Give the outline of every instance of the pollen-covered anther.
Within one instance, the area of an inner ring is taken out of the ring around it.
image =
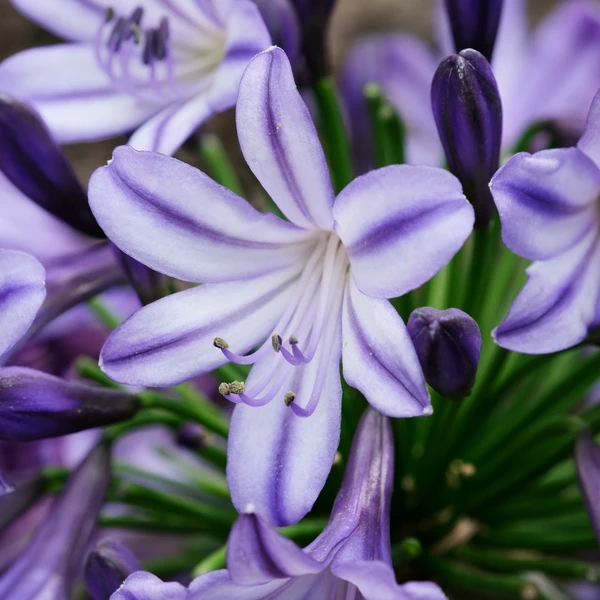
[[[275,352],[279,352],[281,348],[282,340],[281,336],[276,333],[273,333],[272,337],[271,335],[271,340],[272,346]]]
[[[291,345],[295,345],[299,343],[299,341],[297,337],[293,335],[289,337],[289,342]]]
[[[230,393],[233,394],[241,394],[245,392],[245,386],[244,382],[235,381],[230,384]]]
[[[230,348],[229,347],[228,343],[223,339],[219,337],[215,337],[213,341],[213,345],[217,348],[222,349],[220,350],[226,349]]]
[[[296,396],[295,392],[289,391],[291,392],[286,393],[284,397],[284,401],[285,405],[289,407],[295,400]]]
[[[115,13],[114,8],[108,6],[105,12],[105,21],[106,23],[110,23],[113,19],[115,15]]]
[[[230,383],[226,383],[224,382],[219,385],[218,390],[219,393],[224,396],[230,395],[232,392]]]

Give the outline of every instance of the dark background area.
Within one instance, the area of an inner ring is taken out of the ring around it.
[[[335,69],[340,63],[345,51],[355,38],[364,32],[376,30],[404,30],[432,40],[433,11],[436,0],[339,0],[332,21],[330,34],[330,50],[332,63]],[[0,61],[14,53],[27,48],[61,42],[57,38],[27,20],[14,9],[9,0],[0,0]],[[127,140],[123,137],[98,143],[74,145],[66,148],[67,153],[73,163],[80,178],[85,183],[93,171],[108,160],[114,147]],[[209,127],[228,137],[235,135],[232,129],[232,112],[215,118]],[[556,4],[556,0],[529,0],[532,23],[537,21],[552,5]],[[193,155],[184,152],[189,162],[196,162]],[[516,0],[504,0],[510,2]]]

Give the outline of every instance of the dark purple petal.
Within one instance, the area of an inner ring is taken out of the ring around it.
[[[407,326],[428,384],[439,393],[449,398],[456,399],[469,395],[474,384],[482,345],[481,333],[477,324],[469,315],[460,310],[451,308],[443,311],[428,307],[423,307],[412,312],[408,321]]]
[[[67,381],[51,375],[23,367],[0,367],[0,439],[11,441],[29,441],[61,436],[86,429],[107,425],[127,419],[134,415],[139,407],[139,400],[131,394],[100,387],[95,387],[72,381]]]
[[[471,48],[481,53],[487,60],[491,61],[501,16],[503,4],[503,0],[446,0],[445,3],[451,26],[456,52]]]
[[[372,409],[367,409],[356,431],[343,482],[335,502],[328,525],[321,535],[305,550],[311,557],[320,562],[332,557],[334,565],[357,560],[383,561],[391,566],[390,525],[390,506],[393,483],[394,455],[393,436],[389,419]]]
[[[593,160],[600,169],[600,90],[596,95],[592,103],[584,132],[578,144],[578,148]]]
[[[600,545],[600,448],[589,431],[584,431],[579,437],[577,443],[575,453],[575,459],[580,489],[587,509],[588,514]]]
[[[177,443],[178,445],[191,450],[198,450],[206,446],[208,439],[207,433],[204,427],[198,423],[188,422],[181,426],[177,433]]]
[[[271,36],[273,44],[283,49],[292,65],[296,64],[300,50],[300,32],[298,19],[291,0],[255,0]]]
[[[227,547],[227,566],[230,577],[233,582],[242,585],[257,585],[270,582],[275,579],[280,579],[318,573],[322,571],[325,567],[305,554],[296,544],[279,533],[259,516],[253,513],[248,512],[242,514],[232,528]]]
[[[113,245],[112,247],[119,265],[125,274],[129,282],[136,292],[142,304],[147,305],[167,295],[167,287],[170,280],[164,275],[151,269],[133,258],[129,256]]]
[[[4,354],[18,343],[30,327],[35,318],[46,295],[44,282],[45,272],[41,264],[33,257],[20,251],[0,250],[0,355]]]
[[[486,227],[493,214],[494,207],[488,184],[498,167],[502,136],[502,107],[497,85],[489,63],[480,53],[474,50],[464,50],[459,54],[448,57],[440,64],[432,82],[431,97],[433,111],[439,134],[451,172],[457,176],[461,182],[466,196],[475,207],[476,217],[476,227]]]
[[[110,600],[191,600],[190,595],[187,589],[179,583],[173,582],[166,583],[162,581],[154,575],[148,572],[138,571],[129,576],[122,587],[110,597]],[[218,571],[215,573],[220,573],[223,571]]]
[[[84,568],[84,576],[88,591],[94,600],[106,600],[120,587],[130,574],[142,570],[139,562],[133,552],[118,539],[106,538],[96,544],[87,556]]]
[[[0,498],[7,494],[9,494],[15,491],[15,487],[13,483],[6,478],[0,474]]]
[[[34,600],[42,596],[48,600],[63,600],[70,596],[70,587],[80,568],[85,549],[95,528],[99,512],[108,486],[110,453],[109,446],[101,442],[88,455],[80,465],[72,474],[65,488],[55,502],[48,516],[39,527],[34,538],[11,567],[0,578],[0,597],[24,600]]]
[[[90,210],[85,191],[79,183],[65,156],[38,115],[28,107],[7,96],[0,96],[0,171],[27,197],[53,215],[83,233],[92,236],[103,237],[103,233]]]
[[[0,496],[0,532],[32,506],[35,501],[43,494],[46,489],[45,481],[43,477],[39,472],[34,474],[16,475],[10,479],[14,485],[14,489],[11,493],[6,493]]]

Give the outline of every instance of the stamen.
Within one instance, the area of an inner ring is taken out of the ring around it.
[[[121,17],[119,17],[109,37],[107,44],[108,49],[113,53],[118,53],[121,47],[123,39],[123,35],[125,31],[127,20]]]
[[[231,385],[227,383],[224,382],[219,385],[218,390],[219,394],[224,395],[222,396],[227,396],[232,393],[231,392]]]
[[[234,394],[238,395],[244,393],[245,389],[245,385],[244,382],[234,381],[229,385],[231,395],[232,394]]]
[[[293,335],[289,337],[289,342],[291,345],[295,345],[299,343],[299,341],[297,337]]]
[[[277,333],[273,333],[271,337],[271,341],[273,349],[275,352],[279,352],[281,348],[282,342],[282,338]]]
[[[289,407],[294,401],[296,397],[296,395],[294,392],[290,391],[291,392],[286,393],[284,397],[284,401],[285,405]]]
[[[132,13],[129,18],[127,24],[128,26],[125,35],[124,39],[128,40],[136,36],[136,30],[139,36],[141,22],[143,17],[144,9],[141,7],[137,7]]]
[[[213,341],[213,345],[217,348],[222,349],[220,350],[226,349],[229,347],[228,343],[223,339],[219,337],[215,337]]]
[[[113,19],[115,15],[115,11],[112,7],[108,7],[106,10],[105,15],[105,21],[106,23],[110,23]]]

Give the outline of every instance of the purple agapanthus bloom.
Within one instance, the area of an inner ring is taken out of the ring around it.
[[[162,299],[139,311],[111,335],[101,354],[102,369],[117,381],[149,386],[172,385],[228,363],[255,364],[247,382],[221,386],[224,394],[238,405],[234,411],[229,439],[228,474],[234,504],[241,509],[252,502],[263,515],[280,525],[297,521],[310,509],[330,470],[339,440],[341,390],[339,364],[343,358],[345,380],[365,394],[371,404],[385,414],[398,417],[430,415],[431,406],[419,362],[403,322],[387,300],[420,286],[448,262],[470,233],[474,217],[456,179],[445,170],[399,166],[373,172],[352,182],[335,199],[325,158],[312,119],[295,85],[289,61],[281,49],[273,48],[253,58],[241,82],[237,111],[238,138],[249,166],[289,221],[256,211],[250,204],[189,166],[159,154],[138,152],[128,147],[118,148],[110,165],[95,172],[90,184],[90,205],[103,229],[124,252],[157,270],[183,280],[208,283]]]
[[[37,530],[34,538],[11,567],[0,576],[0,597],[24,600],[33,600],[41,598],[48,600],[63,600],[69,597],[70,589],[82,563],[83,555],[92,535],[108,484],[110,451],[106,444],[100,443],[93,449],[82,463],[72,474],[67,485],[52,507],[51,512]]]
[[[600,84],[600,5],[594,0],[572,0],[563,2],[529,34],[527,30],[527,4],[525,0],[509,0],[504,3],[492,64],[501,97],[504,117],[503,145],[507,150],[516,143],[527,127],[537,121],[554,120],[568,122],[570,128],[581,131],[592,99]],[[421,40],[409,34],[399,33],[370,34],[357,41],[348,54],[342,74],[342,87],[351,117],[356,151],[362,168],[369,164],[370,130],[362,91],[365,84],[371,81],[380,82],[388,99],[405,122],[407,133],[406,148],[408,163],[439,165],[443,155],[436,133],[436,128],[429,104],[430,85],[439,62],[454,51],[448,20],[441,0],[438,4],[438,35],[441,52],[434,52]]]
[[[232,529],[227,548],[227,570],[217,571],[197,578],[187,590],[178,584],[164,583],[150,573],[138,572],[129,577],[122,588],[112,596],[110,600],[238,600],[301,600],[306,598],[352,600],[443,600],[447,598],[436,584],[425,582],[412,582],[400,586],[396,584],[392,563],[389,533],[390,505],[393,481],[393,437],[389,421],[371,408],[363,417],[356,434],[343,483],[334,505],[328,526],[304,551],[280,534],[249,508],[243,513]]]
[[[42,265],[33,257],[23,252],[14,250],[0,250],[0,356],[4,355],[15,346],[31,326],[46,296],[45,281],[45,271]]]
[[[497,344],[515,351],[536,354],[555,352],[574,345],[585,339],[589,332],[600,324],[600,283],[597,276],[600,271],[600,92],[593,101],[586,127],[577,147],[542,151],[535,154],[520,153],[512,157],[495,175],[490,185],[502,221],[502,240],[513,252],[535,262],[527,268],[528,282],[514,302],[507,316],[494,333]]]
[[[0,89],[34,105],[61,143],[96,140],[136,130],[130,141],[137,148],[155,150],[171,154],[209,117],[234,105],[240,78],[245,67],[253,56],[270,45],[270,37],[254,3],[248,0],[121,0],[117,3],[107,0],[13,0],[13,4],[31,19],[72,43],[27,50],[9,58],[0,65]]]

